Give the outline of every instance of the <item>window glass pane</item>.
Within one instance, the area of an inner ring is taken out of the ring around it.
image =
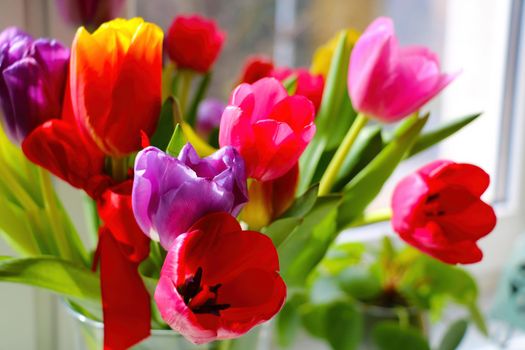
[[[234,85],[246,56],[252,54],[261,53],[273,56],[277,63],[309,67],[314,50],[343,28],[351,27],[361,31],[377,16],[386,15],[394,19],[399,40],[402,45],[425,45],[440,55],[444,71],[462,73],[441,96],[424,109],[433,112],[427,128],[474,112],[485,112],[481,118],[449,141],[406,162],[401,166],[374,205],[375,207],[388,205],[390,191],[399,178],[429,161],[438,158],[447,158],[455,161],[475,163],[483,167],[493,178],[505,176],[506,168],[498,173],[498,146],[501,139],[500,130],[508,36],[510,0],[493,1],[487,0],[267,0],[260,1],[223,0],[155,0],[151,1],[137,1],[137,14],[166,28],[176,14],[197,12],[215,18],[228,33],[228,38],[223,52],[216,66],[211,95],[226,98]],[[488,192],[488,198],[496,198],[493,185]]]

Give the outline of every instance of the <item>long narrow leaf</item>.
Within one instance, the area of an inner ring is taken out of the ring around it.
[[[24,258],[7,258],[3,257],[0,260],[0,281],[18,283],[43,288],[67,297],[83,300],[97,302],[100,298],[100,289],[99,280],[96,274],[87,269],[75,265],[67,261],[52,257]]]
[[[406,153],[412,146],[428,119],[428,115],[421,118],[415,117],[408,118],[405,122],[401,124],[396,133],[396,137],[356,176],[345,187],[343,202],[339,208],[338,223],[338,228],[344,228],[360,215],[378,194],[387,180],[404,157]]]

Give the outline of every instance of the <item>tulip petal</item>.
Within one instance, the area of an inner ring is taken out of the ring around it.
[[[14,120],[7,120],[7,126],[17,128],[9,130],[11,134],[17,135],[17,139],[24,139],[29,132],[48,119],[60,117],[60,110],[54,109],[49,109],[49,107],[55,107],[60,108],[60,104],[48,104],[45,84],[43,72],[34,58],[28,57],[13,64],[7,69],[3,71],[4,80],[10,96],[13,113],[12,117],[18,119]]]
[[[267,119],[273,108],[276,104],[287,97],[288,97],[288,93],[282,84],[276,78],[263,78],[252,84],[253,94],[255,99],[252,114],[252,124],[259,120]]]

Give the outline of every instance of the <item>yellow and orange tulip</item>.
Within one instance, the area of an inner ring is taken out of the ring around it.
[[[91,35],[83,26],[77,31],[72,48],[70,68],[71,93],[74,115],[80,128],[105,154],[116,157],[124,156],[139,149],[141,145],[141,130],[151,137],[156,127],[161,105],[161,88],[163,32],[159,27],[140,18],[134,18],[129,20],[117,19],[103,24]]]

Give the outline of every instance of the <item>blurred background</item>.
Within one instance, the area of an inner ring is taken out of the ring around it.
[[[476,112],[485,113],[476,122],[442,144],[404,164],[394,177],[392,184],[402,175],[433,159],[448,158],[458,162],[467,161],[483,167],[492,177],[492,185],[485,198],[495,204],[500,218],[496,232],[482,242],[485,257],[483,262],[471,268],[480,285],[486,308],[490,308],[496,285],[517,236],[525,231],[525,193],[522,183],[524,168],[523,140],[525,135],[524,116],[525,87],[523,17],[523,1],[514,0],[226,0],[128,0],[121,14],[125,17],[141,16],[166,30],[175,15],[182,13],[200,13],[215,19],[228,34],[225,47],[216,66],[210,95],[226,99],[239,75],[246,56],[252,54],[265,54],[274,58],[277,65],[309,66],[315,48],[327,41],[340,29],[351,27],[361,31],[376,17],[382,15],[393,17],[401,44],[425,44],[440,55],[445,72],[462,72],[458,79],[429,107],[432,112],[431,123],[438,123]],[[73,338],[70,321],[55,298],[44,292],[17,285],[1,284],[0,293],[0,349],[52,349],[63,350],[72,348]],[[55,0],[0,0],[0,30],[15,24],[37,37],[43,36],[56,38],[69,46],[76,30],[59,16]],[[80,194],[60,183],[60,191],[81,232],[84,228]],[[389,225],[378,225],[346,233],[340,240],[371,240],[389,232]],[[388,202],[392,185],[388,184],[374,205],[382,208]],[[0,241],[0,256],[10,253]],[[479,349],[474,338],[466,349]]]

